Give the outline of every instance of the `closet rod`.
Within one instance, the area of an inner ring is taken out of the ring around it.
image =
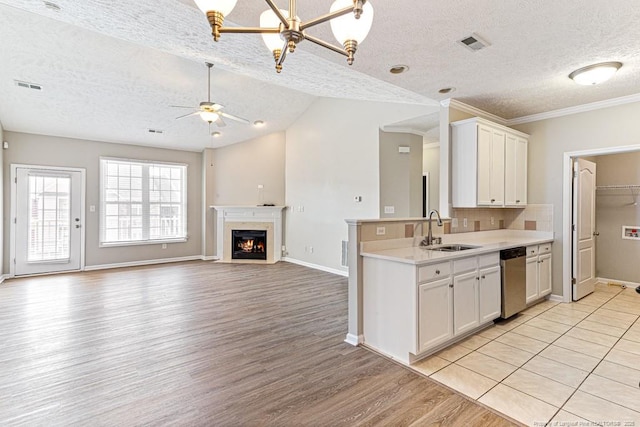
[[[630,185],[609,185],[597,186],[596,189],[599,190],[606,190],[627,189],[640,189],[640,184],[632,184]]]

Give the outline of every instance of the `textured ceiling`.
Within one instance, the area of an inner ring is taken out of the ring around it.
[[[285,61],[283,74],[274,73],[273,60],[259,36],[223,34],[220,43],[212,42],[207,21],[191,0],[54,0],[62,9],[53,12],[40,0],[0,0],[0,119],[7,130],[197,150],[237,142],[287,128],[318,96],[419,104],[433,110],[436,101],[450,96],[507,119],[638,93],[640,86],[640,54],[636,40],[640,11],[635,2],[590,0],[557,2],[525,0],[434,0],[429,2],[372,0],[376,14],[371,34],[360,47],[353,67],[347,67],[344,57],[305,42]],[[221,139],[210,140],[207,124],[195,117],[174,121],[183,112],[168,105],[195,105],[206,99],[206,61],[214,62],[212,98],[227,107],[227,112],[254,120],[266,120],[267,127],[259,129],[229,121]],[[614,60],[625,63],[613,80],[596,87],[578,87],[566,77],[572,70],[596,62]],[[231,25],[257,25],[258,15],[267,7],[263,0],[242,0],[226,20]],[[298,13],[303,21],[327,12],[332,1],[298,0]],[[492,44],[484,50],[472,53],[454,42],[474,32]],[[41,93],[15,87],[14,78],[44,85]],[[328,23],[308,31],[333,43]],[[391,75],[387,70],[394,64],[408,64],[411,70],[401,75]],[[440,95],[438,89],[453,86],[458,90],[449,95]],[[148,134],[147,127],[165,130],[161,136]],[[278,5],[286,9],[287,1],[277,0]]]

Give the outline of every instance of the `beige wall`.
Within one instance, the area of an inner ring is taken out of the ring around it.
[[[440,147],[430,144],[426,147],[423,147],[423,173],[429,172],[429,209],[439,209],[440,173]]]
[[[3,183],[4,169],[4,150],[3,146],[0,146],[0,224],[4,224],[4,187]],[[7,264],[4,263],[4,244],[0,244],[0,275],[4,272],[3,266]],[[0,121],[0,144],[3,144],[5,140],[3,127]],[[4,242],[4,236],[7,236],[4,232],[4,227],[0,227],[0,242]]]
[[[286,132],[286,204],[290,207],[286,216],[286,242],[288,257],[338,271],[347,272],[346,268],[340,266],[341,254],[341,241],[348,238],[347,218],[379,218],[379,151],[378,146],[379,130],[381,126],[427,114],[429,107],[413,105],[380,103],[320,98],[313,103]],[[362,202],[354,202],[354,196],[362,196]]]
[[[201,255],[202,213],[202,157],[201,153],[118,144],[9,132],[5,132],[4,137],[10,144],[10,148],[4,151],[4,235],[9,237],[10,227],[10,191],[9,182],[11,164],[26,164],[82,168],[86,169],[86,242],[85,265],[90,266]],[[159,244],[103,248],[99,248],[99,156],[184,163],[188,165],[188,241],[183,243],[170,243],[164,251]],[[9,238],[4,240],[4,266],[8,266]],[[96,205],[96,212],[89,212],[89,205]]]
[[[278,205],[284,205],[285,199],[285,132],[277,132],[263,137],[220,148],[214,150],[214,200],[216,205],[248,205],[253,206],[268,203]],[[262,185],[263,189],[258,189],[258,185]]]
[[[562,208],[563,204],[562,184],[563,178],[563,153],[568,152],[640,144],[640,102],[607,108],[514,126],[517,129],[530,135],[528,157],[528,202],[534,204],[554,204],[553,219],[555,238],[553,249],[553,294],[562,296],[562,247],[570,242],[563,242]]]
[[[380,201],[380,218],[399,218],[422,217],[422,136],[405,133],[384,132],[380,130],[379,137]],[[393,206],[396,211],[392,214],[385,214],[384,206]],[[402,154],[398,151],[400,146],[409,147],[410,153]]]
[[[599,234],[596,240],[596,273],[598,277],[640,283],[640,271],[637,264],[640,259],[640,240],[632,240],[622,239],[622,226],[640,226],[640,205],[633,205],[638,202],[638,197],[633,197],[631,190],[608,190],[596,192],[596,228]],[[590,160],[596,162],[596,180],[598,186],[607,185],[619,185],[640,184],[640,151],[622,154],[598,156]]]

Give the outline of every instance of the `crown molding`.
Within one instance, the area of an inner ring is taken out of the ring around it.
[[[550,111],[512,119],[506,120],[506,125],[509,126],[533,122],[576,114],[591,111],[627,104],[631,103],[640,102],[640,93],[638,94],[630,95],[586,104]]]
[[[447,108],[454,108],[460,111],[466,112],[475,116],[481,117],[499,124],[503,125],[507,125],[507,120],[501,117],[464,103],[455,99],[450,98],[440,102],[441,106]]]
[[[400,126],[387,125],[385,126],[381,126],[381,130],[385,132],[401,133],[414,134],[423,137],[427,136],[427,132],[421,131],[415,129],[410,127]]]

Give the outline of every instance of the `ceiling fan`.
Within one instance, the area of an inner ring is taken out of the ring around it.
[[[199,107],[171,106],[177,108],[188,108],[196,111],[177,117],[176,119],[181,119],[187,117],[198,115],[205,121],[210,124],[213,123],[220,127],[227,126],[222,117],[246,124],[249,124],[249,121],[243,118],[223,112],[224,106],[220,104],[211,101],[210,95],[211,91],[211,69],[214,64],[206,62],[205,64],[208,68],[208,96],[207,101],[200,102]]]

